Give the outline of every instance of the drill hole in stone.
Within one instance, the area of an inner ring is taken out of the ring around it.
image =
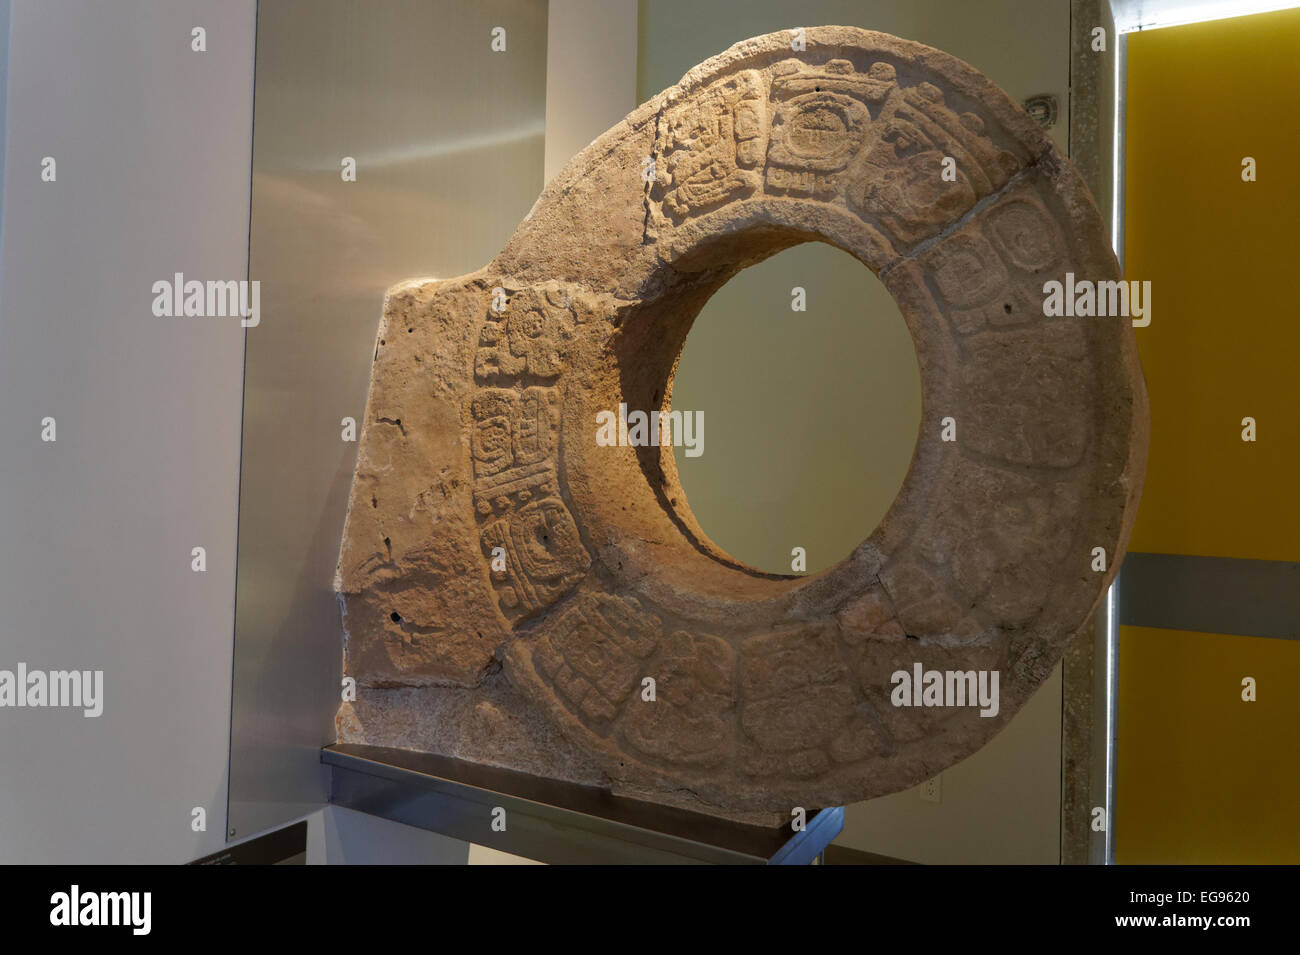
[[[858,259],[832,245],[814,241],[791,247],[739,273],[714,294],[697,317],[686,340],[672,385],[672,409],[704,412],[702,453],[692,457],[680,443],[673,450],[678,476],[696,521],[715,546],[737,561],[770,574],[815,573],[841,561],[875,530],[902,488],[918,439],[921,417],[921,379],[915,348],[905,321],[889,291]],[[803,547],[807,568],[794,570],[792,550]],[[805,311],[794,311],[798,288],[803,288]]]

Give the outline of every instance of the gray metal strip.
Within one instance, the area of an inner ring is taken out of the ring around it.
[[[1124,559],[1120,592],[1120,624],[1125,625],[1292,640],[1300,639],[1300,563],[1143,553],[1130,553]]]
[[[605,864],[666,864],[697,863],[802,865],[811,863],[843,829],[844,811],[841,806],[810,813],[805,830],[793,834],[788,826],[772,829],[736,823],[701,814],[612,795],[605,791],[424,753],[352,744],[337,744],[323,749],[320,760],[332,769],[331,803],[543,862]],[[493,809],[505,809],[506,831],[493,831],[491,824]]]

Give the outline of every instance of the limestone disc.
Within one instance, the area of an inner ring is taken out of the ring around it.
[[[363,687],[410,687],[436,702],[406,708],[400,743],[571,779],[585,760],[614,788],[729,813],[839,804],[909,787],[973,752],[1001,728],[1045,678],[1110,586],[1128,538],[1146,461],[1146,397],[1128,318],[1045,318],[1045,282],[1121,280],[1101,220],[1081,180],[1040,128],[987,79],[961,61],[916,43],[852,28],[808,28],[806,50],[793,52],[789,32],[749,39],[700,65],[578,154],[548,186],[502,252],[482,271],[456,279],[416,281],[392,290],[386,302],[340,565],[350,672]],[[881,525],[842,563],[812,577],[778,577],[745,567],[712,544],[691,513],[668,446],[608,446],[596,440],[600,412],[670,409],[673,369],[693,320],[713,292],[741,269],[796,243],[824,240],[853,255],[893,293],[914,339],[922,377],[922,428],[908,477]],[[896,676],[945,673],[938,704]],[[397,709],[343,722],[361,740]],[[988,691],[996,678],[996,707],[952,696]]]

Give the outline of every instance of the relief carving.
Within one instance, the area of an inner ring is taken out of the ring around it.
[[[515,293],[502,314],[491,308],[481,327],[474,367],[475,380],[505,383],[516,380],[515,387],[479,387],[469,397],[470,447],[474,477],[473,503],[481,528],[481,547],[503,611],[511,621],[544,609],[582,580],[590,566],[590,557],[561,494],[557,468],[560,393],[556,386],[518,385],[523,380],[557,380],[562,370],[565,346],[572,336],[571,296],[564,290],[528,288]]]
[[[811,198],[848,206],[859,214],[881,223],[896,242],[910,245],[936,233],[1001,187],[1023,166],[1014,154],[992,142],[983,119],[970,110],[959,113],[946,104],[944,91],[931,82],[900,86],[895,65],[878,60],[860,71],[850,59],[834,58],[818,65],[790,57],[765,71],[747,70],[709,88],[693,102],[676,105],[665,114],[660,135],[663,167],[658,174],[658,193],[673,222],[754,195],[761,188],[767,195]],[[943,175],[945,158],[953,160],[954,178]],[[1017,225],[1009,219],[1003,225],[1015,233]]]
[[[878,217],[897,241],[910,244],[931,236],[974,206],[975,202],[1004,186],[1020,165],[1013,153],[997,148],[987,136],[984,121],[971,111],[958,115],[945,104],[944,92],[932,83],[924,82],[914,87],[894,91],[887,101],[878,120],[879,130],[876,140],[863,159],[867,173],[861,177],[862,188],[850,196],[851,201],[863,214]],[[947,181],[942,174],[945,156],[955,160],[955,180]]]
[[[744,71],[710,89],[705,95],[668,111],[663,120],[661,186],[664,191],[664,204],[678,219],[757,191],[762,179],[755,168],[761,164],[767,137],[767,119],[758,71]]]
[[[716,637],[677,631],[665,638],[662,655],[648,674],[655,679],[656,698],[652,701],[638,701],[629,708],[623,731],[629,746],[642,757],[670,763],[715,767],[727,758],[732,741],[735,653],[729,643]]]
[[[533,641],[516,645],[514,660],[536,682],[530,687],[535,694],[553,694],[588,726],[605,732],[638,687],[644,660],[656,651],[660,638],[660,619],[641,610],[636,603],[604,594],[583,594],[551,619],[547,620]]]
[[[741,725],[751,749],[751,762],[761,768],[767,761],[761,757],[777,754],[802,754],[802,765],[825,764],[826,760],[819,751],[852,719],[859,696],[848,682],[848,674],[835,649],[833,628],[817,627],[760,635],[742,642],[741,696],[742,700]]]
[[[931,275],[950,321],[961,336],[985,330],[1025,326],[1042,323],[1042,286],[1045,278],[1058,272],[1067,252],[1059,230],[1031,189],[1014,189],[986,210],[981,220],[970,223],[925,251],[919,258]]]
[[[524,377],[550,379],[558,377],[564,366],[564,350],[573,333],[574,320],[568,305],[558,306],[550,302],[544,290],[528,288],[513,295],[503,313],[488,307],[486,320],[480,327],[479,345],[475,360],[475,375],[480,381],[493,382]]]
[[[765,180],[769,192],[829,199],[840,191],[839,177],[862,142],[872,119],[867,104],[881,102],[893,84],[894,72],[887,64],[876,63],[868,74],[858,74],[849,60],[835,59],[820,68],[807,68],[793,60],[781,65],[771,83],[772,125]]]

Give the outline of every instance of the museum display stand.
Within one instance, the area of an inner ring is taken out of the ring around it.
[[[331,769],[330,803],[539,861],[556,864],[588,863],[803,865],[814,863],[843,828],[844,807],[806,811],[806,824],[797,832],[789,824],[773,829],[737,823],[702,814],[613,795],[601,790],[414,751],[352,744],[336,744],[323,748],[321,759]],[[485,822],[495,814],[505,825],[500,831]]]

